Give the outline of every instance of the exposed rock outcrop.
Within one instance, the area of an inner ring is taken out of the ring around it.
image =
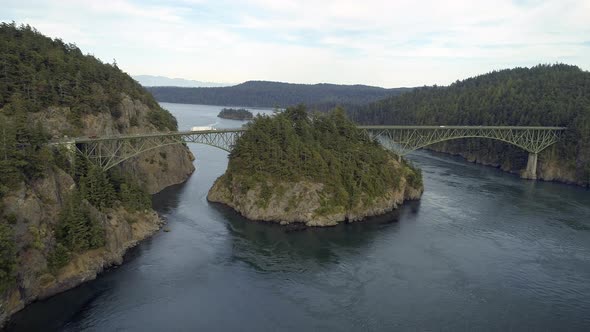
[[[81,120],[83,130],[78,129],[69,121],[71,114],[69,108],[50,108],[34,115],[33,121],[40,121],[48,133],[54,137],[61,137],[65,134],[71,136],[81,136],[131,134],[154,132],[159,131],[149,120],[150,108],[138,100],[132,100],[128,95],[123,95],[115,117],[109,112],[102,112],[84,115]],[[137,157],[123,162],[121,167],[129,174],[133,174],[138,181],[143,184],[150,193],[156,193],[168,186],[184,182],[194,170],[192,162],[194,158],[188,148],[182,145],[172,145],[143,153]]]
[[[126,250],[157,231],[162,226],[162,221],[154,211],[129,212],[121,208],[101,212],[90,206],[94,220],[99,220],[106,230],[106,243],[104,247],[75,255],[67,265],[57,271],[50,271],[47,258],[55,240],[51,230],[56,223],[63,196],[74,188],[74,180],[60,169],[51,170],[47,176],[28,187],[23,184],[20,189],[9,194],[3,200],[6,212],[16,217],[15,229],[18,247],[19,260],[16,285],[4,294],[0,311],[0,321],[4,321],[13,313],[21,309],[27,304],[72,288],[83,282],[94,279],[104,268],[121,263]]]
[[[323,184],[306,181],[293,182],[269,181],[257,184],[252,188],[244,188],[245,181],[240,176],[232,175],[231,180],[225,175],[216,180],[207,197],[210,202],[222,203],[231,207],[250,220],[278,222],[282,224],[303,223],[309,226],[334,226],[341,222],[356,222],[364,220],[368,217],[384,214],[393,210],[407,200],[416,200],[420,198],[423,192],[422,184],[410,185],[407,177],[403,176],[399,182],[399,186],[390,189],[382,196],[372,199],[368,199],[367,195],[362,195],[355,205],[347,208],[345,202],[339,202],[330,206],[326,203],[331,201],[330,193]],[[401,167],[397,161],[391,160],[397,167]]]

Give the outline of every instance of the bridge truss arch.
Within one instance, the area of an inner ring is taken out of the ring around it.
[[[105,171],[127,160],[135,157],[143,153],[166,146],[178,144],[193,143],[208,145],[230,152],[238,138],[243,133],[243,129],[233,129],[231,130],[216,130],[196,131],[129,135],[120,135],[103,138],[97,138],[93,139],[89,138],[76,139],[68,143],[75,145],[76,150],[91,162],[105,170]]]
[[[560,140],[561,134],[566,128],[562,127],[525,127],[503,126],[361,126],[360,128],[366,131],[370,136],[375,138],[381,142],[384,146],[403,156],[416,150],[438,143],[451,140],[467,138],[481,138],[497,140],[516,146],[530,153],[537,154]]]
[[[372,137],[378,140],[385,147],[396,152],[400,157],[418,149],[434,144],[451,140],[467,138],[481,138],[497,140],[519,147],[529,153],[526,169],[520,175],[525,178],[536,179],[537,175],[538,154],[548,147],[558,142],[562,133],[568,128],[560,127],[525,127],[503,126],[364,126],[359,128],[364,130]]]
[[[372,137],[376,139],[387,148],[402,156],[416,150],[433,144],[456,139],[469,138],[482,138],[498,140],[518,147],[530,153],[524,177],[536,178],[537,159],[538,153],[559,141],[562,133],[568,128],[560,127],[531,127],[497,126],[358,126]],[[209,145],[230,152],[245,129],[231,129],[209,130],[110,136],[95,138],[85,137],[53,141],[51,145],[64,145],[71,151],[78,151],[90,161],[106,170],[142,153],[173,144],[194,143]]]

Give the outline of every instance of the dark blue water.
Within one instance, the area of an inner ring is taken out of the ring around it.
[[[214,179],[225,171],[227,154],[212,147],[192,145],[197,170],[186,183],[166,190],[154,198],[155,206],[169,221],[170,233],[159,233],[130,252],[125,264],[80,287],[29,307],[15,317],[10,326],[11,330],[70,331],[186,331],[203,330],[226,331],[329,330],[344,331],[445,330],[449,331],[526,330],[590,330],[590,191],[561,184],[525,181],[505,173],[445,156],[418,152],[410,158],[423,170],[426,190],[421,201],[407,204],[394,213],[368,222],[328,228],[289,232],[277,225],[249,222],[224,206],[208,204],[205,196]],[[241,126],[241,121],[219,120],[215,116],[222,107],[163,104],[177,116],[182,130],[194,125]]]

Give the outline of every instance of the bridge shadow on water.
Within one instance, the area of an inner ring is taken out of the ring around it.
[[[398,209],[384,215],[368,218],[362,222],[344,223],[330,227],[308,227],[303,224],[280,225],[274,222],[252,221],[245,218],[231,208],[219,203],[209,203],[212,207],[220,213],[227,222],[226,226],[231,239],[231,260],[245,264],[259,273],[294,272],[300,272],[322,268],[327,266],[340,264],[344,255],[363,255],[365,251],[370,249],[375,241],[386,234],[399,231],[400,221],[405,215],[419,213],[420,201],[406,203]]]

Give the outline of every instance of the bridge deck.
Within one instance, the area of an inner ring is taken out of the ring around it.
[[[457,126],[453,125],[419,126],[383,125],[379,126],[357,126],[372,137],[380,142],[384,147],[393,151],[400,157],[418,149],[434,144],[454,139],[465,138],[482,138],[499,140],[516,146],[526,151],[536,160],[536,155],[546,148],[558,142],[563,131],[567,129],[563,127],[517,126]],[[214,129],[194,131],[143,133],[128,135],[119,135],[64,138],[50,142],[51,145],[61,145],[72,151],[77,151],[106,170],[128,159],[150,150],[173,144],[195,143],[209,145],[230,152],[243,132],[248,129],[241,128]],[[533,161],[530,168],[531,177],[535,177]]]
[[[86,137],[63,138],[56,140],[52,140],[49,144],[56,145],[67,143],[87,143],[103,141],[135,139],[155,137],[163,137],[182,136],[199,134],[228,133],[242,132],[246,130],[245,128],[227,128],[225,129],[206,130],[194,131],[160,132],[152,133],[145,133],[124,135],[101,136],[96,138]],[[568,129],[564,127],[522,126],[458,126],[454,125],[428,126],[414,126],[392,125],[368,125],[364,126],[358,126],[359,129],[374,130],[426,130],[439,129],[443,130],[454,129],[487,129],[518,130],[545,130],[562,131]]]
[[[63,138],[50,141],[50,144],[77,143],[87,143],[103,141],[116,140],[135,139],[155,137],[166,137],[181,136],[197,134],[229,133],[242,132],[246,130],[245,128],[230,128],[228,129],[211,130],[191,131],[160,132],[150,133],[129,134],[123,135],[100,136],[95,138],[85,136],[81,137]]]
[[[529,130],[566,130],[568,127],[559,127],[537,126],[466,126],[450,125],[428,126],[414,126],[392,125],[368,125],[364,126],[356,126],[360,129],[506,129]]]

